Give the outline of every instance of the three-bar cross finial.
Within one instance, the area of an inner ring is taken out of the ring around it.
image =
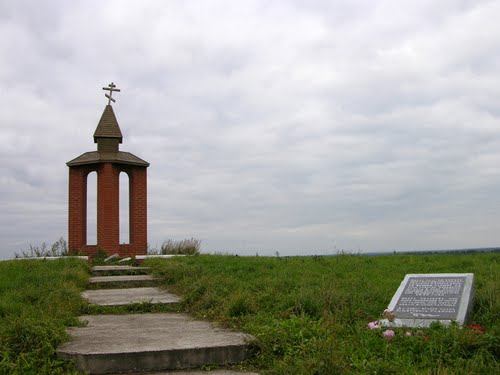
[[[119,92],[122,90],[114,88],[117,86],[112,82],[107,86],[109,87],[103,87],[103,90],[106,90],[110,92],[110,94],[105,94],[105,96],[109,99],[108,101],[108,105],[112,104],[110,103],[112,102],[110,101],[115,102],[115,100],[116,99],[112,98],[112,93],[115,92]]]

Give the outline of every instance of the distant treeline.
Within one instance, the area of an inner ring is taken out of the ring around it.
[[[500,252],[500,247],[490,247],[488,248],[476,248],[456,249],[434,250],[424,250],[402,251],[397,251],[395,250],[391,252],[375,252],[359,253],[359,255],[368,255],[366,256],[375,255],[380,255],[403,254],[409,254],[413,255],[428,254],[456,254],[479,253],[493,253]]]

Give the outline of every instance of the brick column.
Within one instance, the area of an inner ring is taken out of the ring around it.
[[[132,255],[137,255],[146,254],[147,250],[147,171],[145,167],[134,167],[129,174],[130,178],[130,204],[130,240]]]
[[[97,199],[97,245],[103,250],[109,254],[119,253],[119,177],[120,169],[111,163],[101,163],[97,171],[98,176]]]
[[[71,253],[78,253],[86,243],[87,207],[87,177],[88,173],[86,168],[70,167],[69,170],[69,185],[68,198],[69,202],[68,209],[68,248]]]

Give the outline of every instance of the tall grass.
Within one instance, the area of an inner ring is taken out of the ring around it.
[[[62,259],[55,261],[17,260],[0,262],[0,374],[76,374],[69,362],[58,359],[56,353],[57,346],[67,338],[66,327],[78,324],[77,317],[82,308],[82,301],[79,293],[84,287],[88,278],[88,265],[76,260],[68,259]]]
[[[171,255],[197,255],[200,253],[200,249],[201,241],[195,238],[187,239],[176,241],[169,239],[165,240],[161,245],[160,249],[151,249],[147,252],[150,254]]]
[[[241,329],[256,336],[260,354],[245,365],[250,368],[265,374],[493,374],[499,372],[500,340],[499,264],[500,254],[484,254],[442,255],[396,255],[373,257],[354,256],[273,258],[226,256],[203,256],[147,261],[170,289],[184,296],[182,304],[183,309],[199,317],[212,319],[230,327]],[[411,337],[404,336],[406,330],[397,328],[395,337],[391,340],[383,339],[380,330],[368,330],[367,323],[380,317],[406,273],[462,273],[475,273],[476,291],[475,304],[471,318],[474,323],[485,327],[487,333],[479,334],[470,329],[453,326],[446,328],[437,324],[428,329],[410,329]]]
[[[23,250],[19,253],[15,252],[15,258],[20,258],[43,257],[52,257],[69,256],[67,241],[62,237],[55,242],[49,247],[45,242],[38,246],[34,246],[30,244],[30,248],[28,252]]]

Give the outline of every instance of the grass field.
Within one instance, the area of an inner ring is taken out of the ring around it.
[[[77,324],[77,317],[83,305],[79,293],[84,287],[88,278],[88,265],[82,262],[67,259],[56,261],[22,260],[0,262],[0,374],[36,375],[41,374],[76,374],[70,363],[58,359],[55,352],[58,345],[67,338],[65,331],[66,327]]]
[[[184,296],[179,310],[188,312],[200,318],[217,321],[226,326],[241,329],[257,337],[255,345],[259,355],[239,367],[266,374],[499,374],[500,338],[500,303],[498,298],[500,281],[499,253],[487,254],[356,256],[272,258],[204,255],[171,259],[147,261],[168,289]],[[45,261],[18,260],[0,263],[0,374],[76,374],[70,363],[58,359],[54,349],[66,339],[65,328],[78,323],[76,317],[84,313],[120,313],[170,310],[148,304],[139,304],[126,308],[110,310],[92,307],[82,301],[79,294],[87,283],[89,265],[75,260]],[[396,330],[396,335],[392,340],[383,339],[381,330],[367,329],[368,322],[378,319],[406,273],[471,272],[475,274],[476,294],[472,322],[485,328],[485,333],[478,333],[468,328],[434,326],[429,329],[412,329],[410,338],[404,335],[405,329]]]
[[[184,296],[182,308],[198,317],[217,321],[226,326],[241,329],[256,336],[259,355],[245,364],[245,368],[271,374],[489,374],[500,373],[499,361],[500,351],[500,269],[498,253],[480,254],[416,255],[305,257],[276,258],[225,256],[200,256],[148,261],[170,290]],[[471,273],[475,274],[476,296],[471,321],[485,328],[485,333],[479,333],[469,328],[433,326],[428,329],[396,329],[396,336],[390,340],[384,339],[381,330],[367,329],[368,322],[379,319],[406,273]],[[408,330],[412,336],[404,336]]]

